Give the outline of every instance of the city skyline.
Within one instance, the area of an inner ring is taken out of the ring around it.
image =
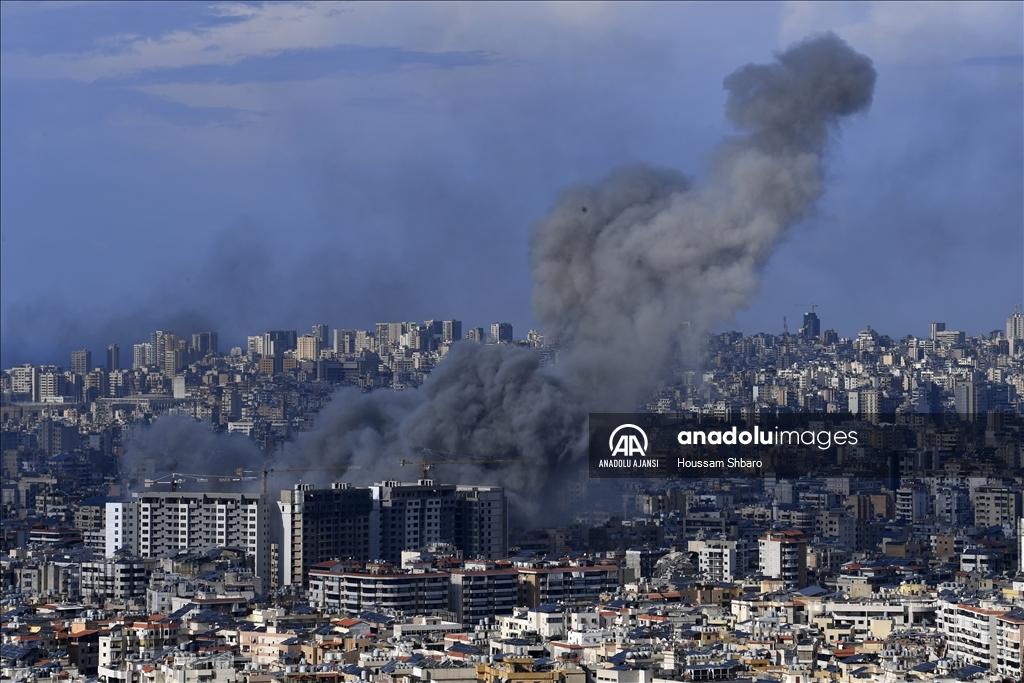
[[[495,322],[480,326],[471,326],[456,318],[442,319],[435,318],[424,321],[404,320],[387,323],[379,322],[364,328],[317,323],[299,329],[258,332],[252,330],[237,339],[228,339],[222,344],[218,343],[219,333],[211,330],[186,332],[179,337],[173,329],[158,330],[124,343],[113,341],[94,352],[92,348],[75,348],[67,353],[65,359],[37,362],[27,361],[3,367],[5,371],[20,365],[54,366],[84,375],[93,368],[126,369],[162,364],[153,354],[141,363],[132,355],[143,345],[154,346],[154,334],[169,334],[182,342],[182,349],[198,348],[205,352],[211,350],[209,338],[212,334],[213,351],[228,354],[235,348],[251,354],[255,339],[277,334],[286,334],[293,338],[286,354],[299,360],[314,360],[320,357],[320,351],[329,351],[342,355],[349,352],[336,349],[336,335],[366,333],[376,349],[376,335],[373,329],[388,325],[425,327],[429,323],[454,323],[467,333],[455,338],[444,338],[444,333],[438,333],[438,342],[471,341],[490,344],[499,343],[537,347],[543,345],[544,336],[541,330],[531,329],[525,332],[505,322]],[[973,334],[942,321],[931,321],[923,334],[904,333],[898,334],[867,324],[852,335],[841,335],[812,309],[784,317],[776,331],[756,330],[745,333],[735,329],[705,333],[709,335],[737,333],[746,338],[761,336],[782,337],[788,334],[795,338],[805,336],[804,328],[809,327],[809,336],[818,337],[822,331],[835,334],[837,340],[854,340],[859,333],[870,330],[896,341],[908,338],[921,339],[935,338],[936,333],[959,333],[967,337],[999,337],[1010,339],[1022,323],[1017,322],[1024,311],[1018,306],[989,331]],[[326,341],[317,343],[315,357],[304,358],[301,343],[317,336],[318,328],[323,328],[327,333]],[[498,325],[508,326],[507,337],[494,337]],[[206,337],[205,346],[200,346],[196,341],[200,336]],[[700,363],[699,357],[688,361]],[[178,369],[183,369],[189,363],[183,363]],[[264,353],[262,344],[258,353]]]
[[[653,3],[60,3],[0,2],[0,676],[5,680],[77,683],[742,683],[1020,681],[1024,668],[1024,51],[1024,3],[839,2]]]
[[[593,6],[569,11],[417,6],[407,18],[363,4],[338,13],[325,6],[94,7],[3,6],[2,218],[3,364],[58,361],[75,347],[122,343],[150,329],[217,328],[227,340],[251,328],[290,329],[311,318],[364,328],[381,319],[425,319],[439,309],[468,321],[508,320],[518,329],[543,328],[530,308],[528,233],[565,187],[602,178],[624,163],[642,161],[680,169],[693,179],[705,176],[712,144],[730,132],[721,113],[721,76],[818,31],[831,30],[871,57],[880,76],[871,114],[851,119],[830,156],[826,193],[820,208],[790,232],[759,271],[760,291],[718,330],[775,331],[813,302],[848,337],[867,326],[921,336],[933,318],[978,335],[1020,300],[1024,286],[1020,58],[1020,6],[991,5],[976,13],[954,4],[917,12],[909,5],[766,5],[749,5],[740,21],[716,6]],[[245,41],[249,29],[296,26],[267,44]],[[415,32],[419,23],[439,27],[432,37]],[[835,278],[837,262],[851,268],[846,278]]]

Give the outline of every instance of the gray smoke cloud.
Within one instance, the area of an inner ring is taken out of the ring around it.
[[[134,430],[126,441],[126,449],[121,471],[136,490],[142,490],[145,478],[159,478],[170,473],[187,474],[209,474],[212,466],[214,474],[230,475],[237,469],[258,470],[265,466],[265,457],[261,449],[250,439],[242,435],[223,435],[213,433],[208,427],[187,416],[168,415],[143,428]],[[230,487],[218,483],[205,486],[207,490],[223,490]],[[160,485],[158,490],[167,490],[169,483]],[[234,488],[253,488],[250,486],[235,486]],[[195,486],[191,484],[189,490],[195,490]]]
[[[521,514],[534,515],[557,493],[563,474],[583,465],[587,412],[631,410],[649,393],[689,337],[723,320],[748,303],[758,287],[759,272],[789,227],[805,218],[822,194],[823,155],[842,118],[869,108],[876,76],[870,60],[831,33],[791,46],[770,64],[744,66],[724,80],[728,95],[726,114],[739,133],[720,144],[707,177],[692,182],[676,171],[640,165],[619,169],[598,185],[569,188],[532,233],[531,256],[535,309],[546,336],[560,340],[559,363],[542,367],[539,355],[529,349],[459,343],[418,391],[363,393],[350,389],[339,391],[320,415],[317,428],[303,435],[286,451],[288,466],[359,466],[344,478],[364,482],[400,476],[399,459],[417,460],[421,449],[516,461],[485,468],[468,465],[439,472],[440,479],[504,484]]]
[[[518,510],[528,512],[535,509],[537,496],[552,484],[552,475],[571,466],[585,447],[586,407],[579,397],[566,392],[558,376],[541,366],[541,356],[531,349],[464,342],[456,344],[420,389],[397,392],[378,391],[366,395],[353,388],[340,390],[320,413],[318,427],[298,440],[286,458],[291,466],[356,465],[361,469],[348,472],[343,478],[367,483],[391,478],[418,479],[421,449],[428,448],[444,453],[457,462],[430,476],[469,483],[505,485]],[[476,457],[508,461],[488,466],[465,462]],[[398,465],[403,458],[409,464],[403,471]]]
[[[747,305],[758,288],[760,271],[787,228],[803,219],[822,193],[822,153],[840,118],[869,107],[876,75],[870,61],[832,33],[796,44],[769,65],[746,65],[725,79],[728,117],[743,134],[725,141],[717,150],[710,174],[693,185],[675,171],[638,166],[618,170],[599,186],[572,188],[537,227],[533,239],[534,306],[546,332],[561,339],[574,351],[566,357],[561,371],[588,396],[601,396],[603,408],[630,409],[662,373],[689,330],[702,332]]]

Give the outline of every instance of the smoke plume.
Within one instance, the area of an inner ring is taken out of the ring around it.
[[[802,221],[822,194],[823,154],[841,118],[869,108],[876,74],[869,60],[831,33],[795,44],[767,65],[747,65],[726,78],[727,115],[739,133],[720,144],[706,178],[693,182],[674,170],[637,165],[617,170],[599,185],[569,188],[532,233],[531,254],[535,309],[547,338],[559,340],[559,363],[541,367],[539,355],[528,349],[458,343],[418,391],[364,393],[342,389],[320,414],[318,427],[295,442],[286,455],[291,466],[359,465],[350,479],[369,481],[395,477],[399,458],[417,460],[421,448],[513,461],[483,469],[466,464],[439,474],[445,479],[504,484],[521,514],[538,510],[560,486],[558,475],[583,464],[587,412],[631,410],[651,391],[689,335],[707,329],[747,305],[758,287],[759,272],[789,226]]]
[[[557,337],[572,348],[561,369],[583,395],[601,397],[601,408],[631,409],[663,372],[689,322],[691,331],[705,330],[747,305],[758,287],[760,270],[789,226],[802,220],[822,192],[822,152],[840,118],[868,108],[876,75],[870,61],[832,34],[796,44],[768,65],[747,65],[726,78],[728,118],[743,134],[721,144],[708,177],[693,186],[676,171],[637,166],[618,170],[599,186],[571,188],[537,228],[533,237],[534,306],[547,334]]]

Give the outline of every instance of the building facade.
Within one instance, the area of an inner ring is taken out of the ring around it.
[[[371,556],[370,514],[374,508],[369,489],[353,487],[345,483],[335,483],[328,489],[317,489],[308,484],[298,484],[291,490],[283,490],[278,504],[283,528],[280,563],[280,585],[305,584],[309,567],[314,564],[334,559],[353,558],[364,562]]]
[[[124,515],[128,514],[134,532],[129,532],[128,539],[137,533],[137,554],[141,557],[161,557],[187,549],[191,550],[224,547],[238,548],[253,558],[255,575],[268,586],[270,566],[269,508],[266,494],[183,492],[157,492],[135,494],[136,499],[130,503],[108,504],[108,539],[110,539],[112,514],[116,523],[119,509],[124,524]],[[130,512],[125,512],[132,503],[136,507]]]
[[[765,578],[782,579],[786,589],[796,589],[806,587],[807,583],[806,551],[807,543],[803,532],[796,530],[770,531],[759,539],[759,550],[760,572]]]

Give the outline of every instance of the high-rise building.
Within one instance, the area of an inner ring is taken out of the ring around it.
[[[329,325],[322,323],[320,324],[316,324],[312,326],[312,334],[319,340],[319,348],[324,349],[328,348],[330,344],[329,331]]]
[[[153,347],[151,343],[144,343],[133,345],[133,369],[141,369],[152,365],[155,355]]]
[[[311,565],[333,559],[354,558],[360,561],[371,559],[371,536],[370,521],[373,504],[369,488],[355,488],[345,483],[334,483],[330,489],[317,489],[309,484],[298,484],[291,490],[283,490],[278,505],[281,514],[283,530],[279,561],[279,585],[303,584],[308,581],[308,570]]]
[[[425,330],[415,323],[408,323],[405,327],[405,331],[402,336],[401,347],[414,351],[424,351],[429,348],[430,336],[429,332]]]
[[[820,338],[820,321],[814,310],[804,313],[803,318],[803,325],[800,331],[802,336],[806,339],[816,338]]]
[[[457,621],[469,627],[480,623],[482,619],[491,618],[496,616],[512,614],[518,602],[519,582],[518,571],[513,568],[497,569],[492,562],[467,561],[464,569],[451,571],[449,575],[449,602],[448,609],[454,613]]]
[[[1013,340],[1024,340],[1024,315],[1019,309],[1007,318],[1006,327],[1006,338]]]
[[[101,605],[106,599],[121,600],[129,600],[133,598],[144,598],[155,561],[136,558],[120,557],[95,560],[82,562],[80,570],[80,595],[82,599]]]
[[[944,322],[932,322],[930,325],[930,339],[933,341],[937,341],[938,333],[943,331],[947,328]]]
[[[30,364],[25,364],[11,369],[10,374],[12,385],[12,390],[15,400],[20,401],[37,402],[40,400],[39,393],[39,368]]]
[[[959,600],[939,601],[936,617],[936,625],[946,636],[946,647],[945,656],[961,664],[986,669],[995,674],[994,680],[1018,676],[1024,668],[1024,651],[1021,644],[1024,637],[1024,610],[1001,604],[970,604]]]
[[[357,333],[355,330],[335,329],[333,332],[333,350],[336,355],[348,355],[357,353],[356,346]]]
[[[86,349],[73,351],[71,355],[71,371],[80,375],[86,375],[92,368],[92,355],[90,350]]]
[[[1006,487],[995,485],[986,485],[976,488],[974,502],[974,519],[976,528],[988,528],[996,526],[1012,526],[1022,513],[1022,493]]]
[[[429,478],[413,483],[386,481],[370,487],[379,526],[375,522],[370,523],[379,529],[379,550],[375,556],[396,565],[400,563],[402,550],[418,550],[435,543],[453,543],[469,558],[499,559],[507,554],[507,502],[502,487],[482,487],[436,484]]]
[[[185,342],[173,334],[167,334],[164,338],[164,351],[162,357],[157,357],[157,363],[166,376],[173,376],[186,365],[185,348]]]
[[[376,349],[379,354],[384,355],[390,351],[389,323],[376,323],[375,328]]]
[[[1012,315],[1007,318],[1006,329],[1006,336],[1009,342],[1009,354],[1016,357],[1024,348],[1024,314],[1018,309]]]
[[[466,340],[473,341],[479,343],[485,342],[485,335],[483,327],[473,327],[475,328],[470,328],[466,335]]]
[[[725,538],[718,539],[701,539],[689,541],[688,548],[689,552],[698,552],[698,565],[701,576],[704,580],[712,582],[730,582],[743,577],[748,564],[748,556],[747,543],[744,539],[736,540],[729,540]]]
[[[759,538],[759,569],[764,578],[782,579],[787,590],[803,588],[807,585],[806,551],[807,543],[803,532],[796,530],[783,530],[779,531],[771,531]]]
[[[110,373],[120,369],[119,364],[119,347],[117,343],[113,343],[107,346],[106,367],[107,372]]]
[[[192,334],[191,343],[191,348],[195,355],[200,359],[211,353],[215,355],[218,351],[218,336],[216,332],[202,332]]]
[[[435,351],[439,345],[443,342],[444,326],[443,321],[437,320],[427,320],[420,327],[421,346],[424,351]]]
[[[804,326],[800,330],[800,335],[806,339],[816,339],[821,336],[821,322],[818,318],[818,314],[812,310],[804,314]]]
[[[269,331],[264,334],[263,354],[282,357],[285,352],[296,349],[297,341],[297,335],[296,331]]]
[[[360,353],[363,351],[373,351],[376,346],[376,340],[374,334],[367,330],[355,330],[355,353]]]
[[[358,562],[381,559],[397,566],[404,550],[420,551],[433,544],[450,544],[459,549],[466,558],[500,559],[508,553],[507,501],[502,487],[444,485],[425,479],[414,483],[386,481],[367,488],[337,482],[329,489],[316,489],[308,485],[297,485],[294,489],[282,491],[278,506],[282,516],[283,531],[280,565],[280,585],[297,584],[307,580],[310,566],[331,559],[351,558]]]
[[[441,339],[442,343],[451,343],[462,340],[462,321],[451,319],[442,322],[442,332]]]
[[[320,355],[320,339],[316,335],[310,334],[298,336],[296,351],[296,358],[301,361],[310,361],[317,360]]]
[[[114,556],[119,550],[124,550],[131,556],[139,556],[139,517],[138,513],[139,505],[137,501],[125,501],[123,502],[107,502],[105,508],[105,556],[109,558]]]
[[[147,364],[163,366],[166,352],[166,337],[168,333],[159,330],[151,333],[150,344],[152,348],[152,359]]]
[[[186,549],[206,549],[224,547],[240,548],[253,558],[256,576],[264,580],[264,588],[269,585],[270,553],[269,520],[269,508],[266,494],[195,492],[147,492],[135,495],[137,505],[136,532],[138,540],[138,555],[142,557],[158,557]]]
[[[111,398],[119,398],[129,395],[132,391],[132,372],[128,370],[115,370],[108,375],[108,393]]]
[[[83,401],[90,403],[98,398],[107,397],[109,392],[108,379],[108,374],[104,368],[98,368],[86,374],[83,378]]]
[[[989,410],[989,388],[986,382],[967,381],[958,383],[954,388],[954,399],[956,410],[962,420],[972,421]]]
[[[934,500],[934,514],[936,519],[948,527],[959,527],[967,524],[973,515],[968,488],[963,486],[940,486],[935,489]]]
[[[492,343],[511,343],[513,340],[513,329],[511,323],[492,323],[490,330],[490,339]]]
[[[53,456],[72,452],[78,449],[80,445],[80,437],[77,425],[73,424],[67,424],[61,421],[47,418],[41,421],[38,433],[39,441],[39,447],[49,456]]]
[[[914,522],[933,515],[933,501],[929,487],[919,483],[908,483],[897,489],[895,496],[895,518]]]
[[[265,354],[264,345],[264,335],[247,336],[247,353],[252,354],[261,355],[261,356]]]
[[[38,396],[40,401],[51,401],[62,398],[68,394],[66,377],[60,369],[54,366],[41,366],[39,369],[38,382]]]

